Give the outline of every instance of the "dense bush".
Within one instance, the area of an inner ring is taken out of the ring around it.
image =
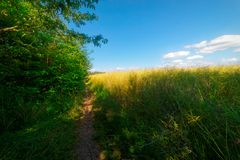
[[[76,117],[68,113],[80,106],[90,65],[87,53],[84,49],[85,43],[93,42],[96,46],[106,41],[100,35],[91,37],[73,30],[69,26],[79,27],[89,21],[96,19],[96,15],[90,13],[94,7],[98,0],[0,0],[0,149],[0,159],[73,159],[74,147],[76,140],[75,125],[76,121],[80,116],[80,112],[75,111]]]
[[[240,70],[239,65],[235,67],[203,68],[197,69],[174,69],[127,72],[108,73],[91,76],[92,88],[95,93],[96,97],[95,105],[96,109],[96,127],[98,140],[104,150],[103,153],[109,159],[123,159],[127,158],[132,159],[239,159],[240,151],[240,145],[239,141],[240,135],[240,130],[239,126],[240,122]]]
[[[0,104],[0,132],[8,130],[17,130],[39,118],[47,113],[57,113],[65,111],[69,108],[68,102],[72,95],[83,91],[85,81],[90,65],[86,52],[83,48],[84,43],[92,41],[98,46],[103,40],[101,36],[92,37],[76,32],[68,27],[68,23],[75,23],[78,27],[87,21],[95,19],[95,15],[88,12],[84,13],[80,12],[80,8],[94,8],[97,0],[72,1],[64,0],[55,1],[47,0],[6,0],[0,2],[0,95],[1,99]]]

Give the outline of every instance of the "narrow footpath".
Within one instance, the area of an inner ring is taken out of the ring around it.
[[[76,147],[77,157],[78,160],[99,160],[99,148],[95,141],[93,139],[94,130],[93,125],[93,114],[92,107],[93,97],[91,96],[89,96],[84,99],[84,101],[82,111],[83,112],[83,116],[80,121],[79,126],[78,132],[79,138],[79,142]]]

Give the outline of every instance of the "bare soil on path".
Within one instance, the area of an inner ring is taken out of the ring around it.
[[[83,116],[80,121],[78,125],[79,126],[78,131],[78,142],[76,147],[77,157],[78,160],[99,160],[99,148],[95,141],[93,139],[94,130],[93,125],[93,114],[92,107],[93,97],[91,96],[89,96],[84,99],[84,101],[82,111],[83,112]]]

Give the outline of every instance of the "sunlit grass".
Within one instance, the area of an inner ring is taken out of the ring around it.
[[[94,75],[91,76],[91,86],[96,96],[95,106],[99,109],[96,113],[96,127],[99,141],[109,158],[113,158],[117,159],[124,158],[149,159],[240,159],[240,146],[238,142],[240,135],[240,66],[230,66],[228,67],[207,67],[203,68],[173,69],[160,69],[144,70],[125,72],[116,72]]]

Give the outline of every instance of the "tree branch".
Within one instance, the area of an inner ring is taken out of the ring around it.
[[[12,26],[14,27],[9,27],[1,29],[0,28],[0,33],[3,32],[17,32],[19,30],[15,29],[19,26]]]

